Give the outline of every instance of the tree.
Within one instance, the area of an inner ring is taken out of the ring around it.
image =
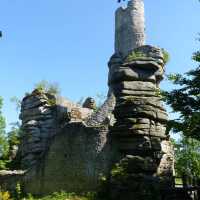
[[[180,114],[178,119],[169,121],[168,126],[168,131],[172,130],[174,132],[179,132],[183,133],[183,135],[190,137],[197,138],[195,139],[200,139],[200,51],[196,51],[198,52],[194,53],[192,59],[198,63],[198,67],[196,69],[192,70],[191,70],[183,75],[179,74],[172,74],[168,76],[169,80],[170,80],[179,88],[173,90],[169,92],[165,91],[163,94],[165,102],[172,107],[173,111],[178,113]]]
[[[5,130],[6,125],[5,120],[5,119],[2,115],[2,110],[3,100],[0,96],[0,169],[4,169],[6,164],[5,160],[8,154],[8,143]]]
[[[175,159],[175,164],[176,172],[179,177],[183,177],[185,175],[195,177],[200,177],[200,141],[199,141],[195,139],[182,136],[178,141],[174,141]]]

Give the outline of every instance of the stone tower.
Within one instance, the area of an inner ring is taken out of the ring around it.
[[[123,7],[118,8],[115,14],[115,53],[120,53],[124,56],[127,56],[129,52],[130,52],[137,47],[144,45],[145,41],[145,24],[144,9],[144,5],[143,0],[133,0],[128,2],[128,4],[127,8],[121,8]]]

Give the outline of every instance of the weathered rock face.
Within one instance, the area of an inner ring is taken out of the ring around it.
[[[115,105],[115,98],[113,94],[111,93],[107,98],[103,105],[95,112],[88,118],[89,119],[84,122],[88,125],[86,126],[92,126],[96,127],[97,126],[101,126],[102,124],[107,125],[113,125],[114,121],[115,121],[114,117],[113,112]]]
[[[90,97],[88,97],[83,104],[83,108],[87,108],[95,110],[97,108],[96,103],[94,99]]]
[[[21,159],[21,165],[23,169],[27,169],[33,166],[43,158],[48,146],[50,140],[56,133],[57,129],[56,114],[55,109],[56,111],[56,101],[55,96],[43,93],[35,89],[31,95],[25,97],[22,102],[21,114],[20,117],[22,121],[22,128],[23,134],[19,151]]]
[[[137,47],[144,45],[145,41],[145,26],[144,9],[144,5],[143,0],[132,0],[128,2],[128,4],[127,8],[121,8],[117,9],[116,13],[115,22],[115,53],[119,54],[119,53],[124,57],[128,55],[131,51]]]
[[[155,194],[156,190],[160,191],[159,187],[168,187],[172,186],[173,166],[173,150],[172,146],[168,140],[166,134],[166,123],[168,118],[158,93],[158,86],[164,71],[164,57],[161,49],[150,46],[142,46],[137,48],[129,55],[125,58],[115,54],[111,59],[109,65],[109,85],[116,98],[116,105],[114,109],[114,115],[116,119],[116,123],[110,129],[110,134],[117,142],[121,153],[125,158],[118,162],[118,166],[125,174],[125,178],[121,177],[120,182],[118,179],[120,175],[116,176],[111,175],[111,198],[114,199],[118,196],[118,199],[132,199],[137,197],[137,199],[151,199]],[[124,193],[122,188],[132,192],[126,192]]]

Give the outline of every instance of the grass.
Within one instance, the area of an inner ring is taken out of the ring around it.
[[[183,185],[182,179],[180,178],[175,178],[175,185]]]
[[[29,194],[25,197],[18,197],[20,196],[12,197],[10,193],[6,191],[7,192],[1,192],[0,195],[0,200],[94,200],[95,198],[95,194],[93,193],[87,193],[82,195],[78,195],[74,193],[67,193],[63,191],[59,192],[56,192],[50,195],[43,197],[35,197],[30,194]]]
[[[90,193],[83,195],[77,195],[74,193],[59,192],[59,193],[57,192],[55,193],[54,193],[45,197],[41,198],[34,198],[30,196],[26,199],[29,200],[93,200],[94,195]]]

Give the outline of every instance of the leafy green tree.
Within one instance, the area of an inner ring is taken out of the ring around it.
[[[178,114],[178,119],[170,120],[168,124],[168,132],[181,133],[182,135],[181,139],[177,142],[174,142],[175,152],[175,161],[176,172],[178,176],[189,176],[200,177],[200,51],[198,51],[193,54],[192,59],[197,63],[197,67],[195,69],[191,70],[184,74],[172,74],[168,75],[168,79],[176,86],[172,91],[168,91],[162,92],[165,102],[170,105],[174,112]]]
[[[14,96],[9,100],[16,105],[16,110],[19,111],[20,111],[22,101],[21,103],[21,101],[18,97]]]
[[[14,123],[12,123],[11,131],[7,133],[8,137],[9,148],[10,147],[11,147],[15,145],[19,145],[20,141],[20,138],[22,134],[21,127],[20,123],[18,122]]]
[[[6,167],[10,169],[20,169],[20,155],[18,151],[21,139],[22,133],[21,126],[22,125],[18,122],[10,124],[12,125],[11,130],[7,133],[8,137],[9,150],[7,158],[7,163]]]
[[[178,141],[174,141],[175,159],[175,164],[176,172],[179,177],[181,177],[184,175],[196,177],[200,177],[200,141],[193,138],[190,138],[183,136]]]
[[[180,132],[184,134],[185,136],[192,137],[198,139],[200,139],[200,51],[196,51],[198,52],[194,53],[192,58],[196,63],[197,61],[198,66],[195,70],[191,70],[183,75],[179,74],[172,74],[168,76],[169,80],[170,80],[176,85],[178,89],[175,89],[169,92],[163,92],[164,99],[166,103],[172,107],[173,111],[179,114],[179,118],[178,119],[169,121],[168,127],[168,131],[172,130],[172,131],[177,133]]]
[[[5,119],[2,115],[2,110],[3,100],[0,96],[0,169],[4,169],[6,165],[6,161],[5,161],[8,154],[8,148],[9,150],[5,129],[6,126]]]

